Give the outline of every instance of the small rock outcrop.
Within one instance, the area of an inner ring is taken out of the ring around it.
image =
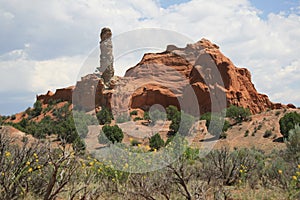
[[[65,101],[72,102],[72,95],[75,88],[74,86],[72,86],[65,88],[57,89],[55,93],[49,91],[44,95],[39,95],[36,97],[38,101],[40,101],[45,104],[48,104],[50,100],[53,101],[57,100],[61,101]]]

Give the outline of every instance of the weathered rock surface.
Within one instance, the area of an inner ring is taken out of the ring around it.
[[[37,100],[43,102],[44,104],[48,104],[50,100],[59,100],[72,102],[72,97],[73,91],[75,87],[73,86],[72,86],[65,88],[57,89],[55,93],[48,91],[45,95],[41,95],[37,96]]]
[[[276,109],[286,107],[280,104],[275,104],[270,101],[267,95],[258,93],[251,80],[250,72],[244,68],[238,68],[226,57],[221,52],[218,46],[205,39],[203,39],[196,43],[187,45],[185,48],[178,48],[173,45],[168,46],[165,52],[157,54],[146,54],[140,63],[127,71],[125,77],[133,77],[136,79],[145,79],[145,77],[160,77],[160,83],[167,88],[174,88],[173,94],[165,94],[165,90],[160,87],[151,87],[151,91],[156,91],[156,96],[160,97],[155,99],[155,95],[150,96],[147,87],[141,92],[132,93],[132,107],[138,107],[146,102],[165,102],[173,96],[179,97],[185,95],[186,80],[191,85],[198,99],[198,104],[201,114],[212,110],[211,95],[224,92],[226,96],[226,105],[235,105],[244,107],[250,109],[252,113],[256,113],[270,109]]]
[[[75,89],[65,89],[59,90],[54,94],[48,93],[37,98],[46,101],[57,96],[61,96],[65,99],[70,100],[73,92],[73,103],[77,104],[88,110],[92,110],[99,106],[103,106],[110,107],[116,113],[126,112],[132,108],[138,108],[147,109],[156,103],[166,107],[170,105],[174,105],[181,109],[186,106],[188,112],[199,111],[203,113],[212,111],[212,101],[225,101],[224,106],[235,105],[244,107],[250,109],[252,113],[258,113],[270,109],[274,109],[287,108],[287,106],[277,103],[272,103],[266,95],[258,93],[251,80],[251,74],[246,68],[237,68],[230,60],[222,54],[218,46],[205,39],[203,39],[194,44],[189,44],[184,48],[179,48],[173,45],[169,45],[165,52],[145,54],[141,61],[135,66],[126,71],[125,77],[120,77],[114,78],[113,88],[109,89],[105,89],[104,84],[98,76],[94,74],[85,76],[77,84]],[[214,96],[220,96],[224,95],[224,99]],[[66,90],[64,95],[60,92]]]

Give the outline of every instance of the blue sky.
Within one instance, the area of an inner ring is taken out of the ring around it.
[[[267,94],[273,102],[292,103],[300,107],[300,45],[300,0],[189,0],[172,0],[168,1],[156,0],[124,0],[98,1],[86,0],[62,1],[58,0],[44,1],[26,0],[22,1],[0,0],[0,86],[0,114],[8,115],[24,110],[35,102],[35,95],[75,84],[81,66],[90,51],[97,47],[99,40],[99,31],[101,27],[108,26],[112,29],[114,35],[141,28],[161,28],[174,31],[187,36],[196,42],[202,38],[206,38],[219,45],[223,53],[227,56],[239,67],[247,67],[251,72],[253,81],[258,91]],[[120,62],[123,70],[130,67],[140,60],[141,55],[130,62]]]
[[[269,13],[278,13],[283,11],[286,12],[290,12],[290,9],[297,6],[298,5],[299,7],[299,0],[250,0],[251,4],[258,9],[262,11],[262,15],[264,19],[265,18],[267,17]],[[160,0],[159,2],[161,6],[161,7],[166,8],[170,6],[175,4],[179,4],[189,2],[189,0]]]

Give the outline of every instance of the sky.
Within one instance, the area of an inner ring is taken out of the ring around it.
[[[80,69],[86,58],[97,46],[99,42],[99,32],[101,28],[107,26],[111,28],[115,36],[137,29],[148,28],[161,28],[177,32],[186,36],[195,42],[205,37],[220,46],[222,52],[233,61],[236,66],[248,68],[251,72],[253,82],[259,92],[267,94],[273,102],[290,103],[300,107],[300,0],[200,0],[172,0],[168,1],[158,0],[112,0],[108,1],[100,0],[69,0],[63,1],[55,0],[47,1],[25,0],[0,0],[0,95],[0,114],[8,115],[22,111],[34,103],[36,95],[75,84]],[[138,62],[144,52],[132,54],[133,59],[129,62],[119,62],[124,71]]]

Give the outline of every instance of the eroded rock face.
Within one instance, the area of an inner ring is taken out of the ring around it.
[[[37,96],[37,100],[40,101],[45,104],[48,104],[50,100],[58,100],[72,102],[72,94],[75,87],[73,86],[72,86],[65,88],[57,89],[55,93],[48,91],[45,95],[41,95]]]
[[[191,114],[204,113],[214,111],[219,111],[230,105],[235,105],[250,109],[251,113],[258,113],[270,109],[277,109],[289,107],[278,103],[272,103],[266,95],[258,93],[251,80],[251,74],[246,68],[237,68],[230,60],[222,54],[218,46],[205,39],[203,39],[196,43],[187,45],[185,48],[179,48],[173,45],[169,45],[165,52],[145,54],[141,61],[135,66],[126,71],[125,77],[115,77],[111,89],[105,89],[104,84],[100,78],[95,74],[88,75],[82,78],[77,84],[75,89],[67,89],[57,90],[55,94],[42,95],[37,98],[46,101],[56,96],[71,101],[73,93],[73,103],[79,105],[86,110],[93,110],[95,107],[104,106],[111,108],[114,113],[125,112],[132,108],[140,108],[146,110],[155,104],[159,104],[165,107],[173,105]],[[101,34],[101,40],[105,41],[112,36],[110,30],[103,30]],[[113,49],[106,49],[105,58]],[[224,102],[213,106],[217,101]],[[109,78],[114,75],[110,72]]]
[[[275,104],[270,101],[267,95],[259,94],[252,83],[250,72],[244,68],[238,68],[226,57],[221,52],[218,46],[205,39],[203,39],[196,43],[187,45],[185,48],[178,48],[173,45],[168,46],[165,52],[158,54],[146,54],[140,63],[127,71],[125,77],[135,77],[135,79],[143,79],[146,77],[161,77],[154,80],[167,88],[172,88],[173,95],[180,99],[185,95],[185,87],[189,85],[193,88],[194,92],[197,97],[198,105],[201,113],[210,112],[212,105],[212,100],[215,96],[213,95],[225,93],[226,99],[226,106],[233,105],[249,108],[253,114],[270,109],[282,108],[284,106],[280,104]],[[147,89],[142,92],[132,94],[132,107],[137,107],[136,105],[142,104],[146,102],[153,102],[156,100],[150,99],[156,97],[148,95]],[[162,106],[166,100],[170,98],[171,94],[165,95],[161,87],[152,88],[151,90],[155,90],[160,99]]]
[[[109,95],[105,95],[104,90],[104,85],[101,79],[95,74],[91,74],[81,78],[81,80],[76,83],[76,85],[75,89],[73,93],[73,103],[75,107],[88,111],[93,110],[98,107],[101,106],[105,106],[109,108],[110,108],[110,104]]]

